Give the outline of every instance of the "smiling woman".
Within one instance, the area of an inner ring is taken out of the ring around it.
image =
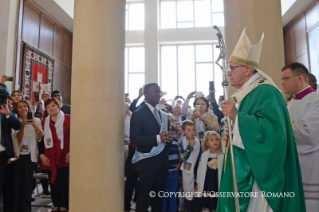
[[[33,174],[35,165],[38,160],[37,151],[37,141],[39,141],[43,135],[43,133],[40,120],[36,118],[27,118],[28,112],[32,112],[31,106],[28,102],[24,100],[19,100],[14,106],[14,111],[18,116],[22,124],[21,129],[14,132],[13,134],[13,138],[15,157],[16,161],[12,162],[9,169],[9,176],[13,176],[6,183],[8,187],[12,186],[12,190],[8,193],[4,192],[4,201],[5,207],[10,209],[10,211],[31,211],[31,194],[33,187]]]

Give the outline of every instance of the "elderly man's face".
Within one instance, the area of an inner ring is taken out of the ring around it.
[[[230,81],[231,85],[235,87],[236,88],[240,88],[244,85],[246,81],[245,80],[245,71],[247,67],[244,66],[237,63],[231,62],[229,62],[229,71],[227,72],[227,76],[229,76]]]

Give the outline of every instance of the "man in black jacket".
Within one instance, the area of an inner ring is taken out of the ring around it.
[[[12,137],[11,135],[12,129],[17,130],[21,129],[21,123],[19,120],[12,111],[10,111],[8,107],[7,98],[10,94],[10,93],[7,87],[3,84],[7,79],[8,77],[3,76],[1,79],[0,88],[0,102],[5,99],[6,103],[4,104],[0,104],[1,107],[0,112],[1,125],[0,130],[1,137],[0,148],[0,194],[2,193],[3,189],[3,184],[5,176],[6,164],[9,163],[15,158],[13,146]]]
[[[139,193],[137,200],[136,212],[146,212],[148,208],[149,202],[150,202],[153,212],[160,212],[162,208],[162,198],[159,197],[159,191],[164,191],[165,189],[166,181],[168,173],[168,157],[165,143],[171,139],[169,132],[168,134],[169,126],[169,121],[167,114],[158,109],[156,105],[158,104],[161,96],[161,91],[159,86],[155,83],[145,85],[144,90],[146,103],[132,114],[130,130],[130,135],[131,143],[136,146],[136,150],[132,160],[135,168],[138,173],[140,182]]]

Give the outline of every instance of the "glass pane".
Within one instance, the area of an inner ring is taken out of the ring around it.
[[[193,21],[193,2],[191,1],[180,1],[182,2],[177,2],[177,21]]]
[[[196,67],[196,83],[197,91],[202,92],[205,96],[206,97],[209,93],[209,81],[214,81],[213,76],[213,64],[211,63],[209,64],[197,64]]]
[[[212,45],[196,45],[196,62],[212,62]]]
[[[161,2],[161,28],[176,28],[176,6],[175,2]]]
[[[162,91],[169,92],[163,97],[166,99],[174,99],[174,98],[177,94],[177,75],[176,46],[163,46],[161,49],[161,87]]]
[[[144,48],[145,47],[130,47],[129,50],[129,73],[136,72],[144,72],[145,68]]]
[[[187,28],[194,27],[194,26],[193,22],[189,22],[185,23],[178,23],[177,27],[178,25],[178,28]]]
[[[145,82],[145,78],[144,74],[129,74],[129,88],[128,93],[130,94],[131,100],[132,100],[137,97],[134,95],[137,95],[140,88],[143,87],[143,86]]]
[[[214,76],[215,96],[215,97],[218,102],[219,96],[223,95],[224,92],[223,91],[222,83],[223,77],[223,73],[219,66],[215,64],[215,60],[216,61],[218,57],[220,52],[219,48],[216,48],[216,45],[214,45]]]
[[[213,26],[215,25],[220,26],[224,26],[224,13],[213,13],[212,16]]]
[[[129,30],[144,30],[144,4],[140,4],[141,3],[137,4],[129,4]]]
[[[125,49],[125,71],[124,75],[125,79],[125,93],[129,92],[128,91],[128,86],[127,88],[128,82],[128,78],[127,80],[128,74],[128,61],[127,63],[128,59],[127,56],[128,58],[128,52],[126,47]]]
[[[224,10],[223,0],[212,0],[212,12],[223,12]]]
[[[195,81],[194,60],[194,47],[195,46],[192,45],[188,46],[178,46],[178,72],[179,92],[178,94],[183,96],[185,99],[189,93],[193,91],[195,91]]]
[[[203,1],[195,1],[195,27],[206,27],[211,26],[211,15],[210,6],[210,2],[209,0],[205,0]]]

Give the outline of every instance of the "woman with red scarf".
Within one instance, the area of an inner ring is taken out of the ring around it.
[[[57,98],[48,98],[45,102],[45,107],[48,112],[49,116],[42,120],[42,124],[44,131],[44,136],[42,141],[39,145],[39,153],[41,161],[41,169],[44,169],[48,170],[50,180],[51,184],[50,186],[51,190],[51,197],[54,207],[51,211],[67,211],[68,207],[69,191],[69,161],[70,139],[70,115],[64,114],[60,109],[60,104]]]

